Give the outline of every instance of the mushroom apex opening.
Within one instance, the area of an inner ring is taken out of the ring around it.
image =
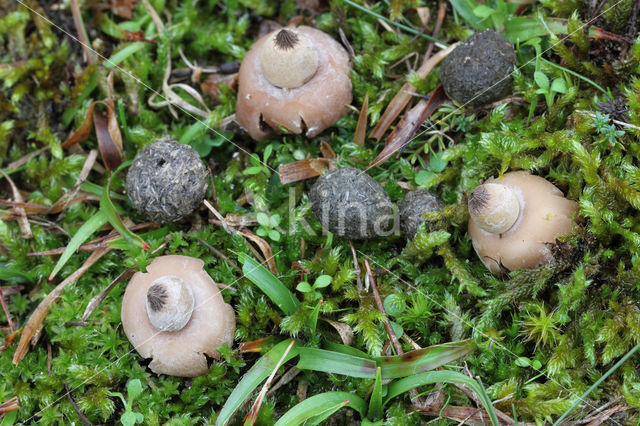
[[[290,30],[286,29],[281,29],[276,35],[274,40],[275,46],[282,50],[288,50],[293,49],[299,40],[299,36],[294,32]]]

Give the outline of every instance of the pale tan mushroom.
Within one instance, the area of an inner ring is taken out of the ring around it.
[[[205,354],[216,359],[221,355],[214,348],[225,343],[229,345],[233,342],[235,326],[235,315],[231,306],[225,303],[216,284],[203,269],[204,263],[201,259],[178,255],[158,256],[147,268],[147,273],[137,272],[131,279],[123,295],[121,316],[124,330],[129,340],[143,358],[153,358],[149,366],[154,373],[186,377],[193,377],[205,374],[209,371]]]
[[[272,32],[257,40],[243,60],[239,71],[236,116],[237,122],[256,140],[262,140],[272,131],[282,127],[295,134],[305,133],[309,137],[313,137],[345,115],[352,99],[349,56],[341,45],[324,32],[307,26],[283,28]]]
[[[566,199],[560,190],[545,179],[525,171],[505,173],[501,178],[490,180],[474,189],[470,195],[468,204],[470,215],[468,230],[474,249],[487,268],[495,275],[521,268],[534,268],[554,260],[550,246],[555,243],[557,237],[571,232],[575,223],[578,206],[576,202]]]

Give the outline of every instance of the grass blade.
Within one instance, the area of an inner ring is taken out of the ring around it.
[[[102,194],[100,200],[100,207],[105,216],[114,229],[116,230],[131,243],[138,247],[148,250],[150,247],[141,237],[131,231],[125,226],[117,212],[115,207],[109,196],[112,178],[121,170],[132,162],[128,161],[121,164],[119,168],[112,173]]]
[[[329,341],[328,340],[325,344],[326,349],[329,350],[346,354],[351,355],[358,357],[369,358],[367,353],[356,348],[342,344],[336,343]]]
[[[299,306],[299,302],[292,292],[274,275],[251,257],[244,253],[239,253],[239,259],[243,266],[243,274],[261,290],[287,315],[291,315],[296,312]]]
[[[640,347],[640,343],[634,347],[626,354],[614,365],[604,374],[583,394],[572,405],[569,409],[565,411],[561,417],[553,424],[553,426],[560,425],[563,420],[594,390],[616,370],[634,354]]]
[[[57,274],[79,247],[89,239],[94,233],[108,222],[106,215],[102,211],[99,211],[82,225],[74,235],[68,244],[47,280],[52,281]]]
[[[367,404],[362,398],[355,394],[344,392],[325,392],[306,399],[290,409],[278,420],[275,426],[293,426],[302,424],[309,425],[315,425],[320,423],[343,407],[350,407],[359,413],[361,418],[365,418],[367,408]]]
[[[402,355],[373,358],[382,369],[382,378],[385,379],[405,377],[435,369],[450,362],[463,357],[473,351],[476,347],[475,343],[470,339],[461,341],[446,343],[408,352]]]
[[[276,345],[268,352],[260,358],[242,378],[233,391],[225,403],[216,421],[216,425],[225,425],[237,410],[251,394],[271,373],[280,360],[284,363],[298,355],[299,348],[294,345],[283,359],[283,355],[290,344],[292,340],[288,339]]]
[[[375,382],[373,390],[370,399],[369,405],[369,409],[367,413],[367,418],[374,421],[377,420],[382,419],[384,411],[383,410],[383,400],[382,381],[381,368],[377,366]]]
[[[375,362],[369,359],[352,355],[320,349],[312,348],[299,348],[300,358],[297,367],[302,370],[311,370],[344,375],[352,377],[368,378],[373,379],[375,376],[377,367]]]
[[[499,424],[492,404],[482,385],[477,381],[467,376],[457,372],[443,370],[441,371],[433,371],[417,374],[397,381],[390,384],[388,388],[387,397],[384,403],[385,405],[393,398],[419,386],[438,383],[456,383],[464,386],[470,389],[476,394],[487,412],[493,424],[497,426]]]

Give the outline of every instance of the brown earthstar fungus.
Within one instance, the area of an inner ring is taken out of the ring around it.
[[[578,206],[576,202],[566,199],[558,188],[543,178],[524,171],[505,173],[501,178],[488,180],[471,192],[468,203],[470,218],[468,225],[468,230],[474,249],[487,268],[495,275],[521,268],[531,269],[554,260],[551,248],[557,237],[571,232],[575,222]]]
[[[215,350],[220,344],[232,344],[235,327],[235,315],[231,306],[225,303],[216,284],[203,269],[204,262],[200,259],[178,255],[159,256],[148,266],[146,274],[139,272],[133,275],[125,291],[122,302],[121,317],[124,331],[133,346],[143,358],[153,358],[149,366],[155,374],[164,374],[185,377],[193,377],[206,374],[208,370],[206,355],[217,359],[221,355]]]
[[[190,146],[168,139],[161,139],[144,147],[133,161],[127,175],[127,189],[130,200],[136,209],[149,219],[160,223],[175,222],[190,214],[202,204],[207,188],[207,170],[196,151]]]
[[[364,171],[349,167],[332,169],[320,176],[312,187],[308,194],[312,211],[324,228],[341,237],[354,240],[374,238],[380,236],[388,235],[393,232],[393,216],[395,209],[386,191]]]
[[[256,140],[262,140],[272,131],[281,127],[292,133],[313,137],[334,123],[349,111],[347,107],[352,100],[349,57],[345,49],[335,40],[320,30],[306,26],[284,28],[272,32],[257,40],[242,62],[239,72],[236,114],[237,122]]]
[[[444,59],[440,72],[440,80],[447,95],[458,103],[476,106],[501,99],[511,92],[512,71],[517,59],[513,46],[500,34],[492,30],[486,30],[474,34],[462,42]]]
[[[409,239],[413,239],[418,228],[425,220],[424,214],[430,212],[441,210],[443,206],[436,196],[432,194],[427,190],[416,190],[407,193],[403,199],[398,203],[400,220],[400,227],[404,235]]]

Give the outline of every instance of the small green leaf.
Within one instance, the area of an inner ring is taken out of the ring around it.
[[[261,226],[267,227],[271,227],[271,224],[268,215],[262,212],[260,212],[256,214],[256,219]]]
[[[538,360],[534,360],[532,364],[532,368],[538,370],[542,368],[542,363]]]
[[[402,326],[393,321],[390,321],[390,323],[391,327],[396,335],[397,338],[401,338],[404,332]]]
[[[312,291],[312,289],[309,283],[307,282],[301,282],[296,286],[296,290],[302,292],[302,293],[306,293]]]
[[[243,174],[246,175],[253,175],[261,173],[263,171],[263,167],[261,166],[251,166],[253,167],[249,167],[243,171]]]
[[[420,186],[424,184],[433,176],[433,172],[425,170],[421,170],[416,174],[414,179],[416,184]]]
[[[131,411],[127,411],[121,416],[120,420],[124,426],[131,426],[135,425],[137,421],[137,417],[135,413]]]
[[[268,234],[269,238],[274,241],[278,242],[281,238],[281,234],[276,230],[270,230]]]
[[[445,170],[447,165],[447,162],[442,160],[440,154],[433,154],[430,159],[429,168],[432,172],[439,173]]]
[[[265,237],[267,236],[269,231],[266,229],[261,227],[256,230],[256,234],[261,237]]]
[[[138,398],[142,393],[142,385],[140,380],[138,379],[132,379],[127,385],[127,397],[129,401],[132,401]]]
[[[273,227],[277,227],[280,223],[281,221],[281,217],[279,214],[275,214],[270,217],[270,222]]]
[[[497,12],[496,10],[489,7],[485,5],[479,5],[473,9],[473,14],[479,17],[484,19],[487,18]]]
[[[529,358],[525,357],[520,357],[515,360],[515,363],[517,366],[525,368],[530,366],[531,364],[531,362]]]
[[[321,275],[316,279],[314,283],[313,288],[317,289],[318,288],[324,288],[330,285],[332,281],[332,277],[328,275]]]
[[[400,296],[396,294],[391,294],[384,299],[383,305],[386,313],[391,316],[395,317],[403,313],[406,307],[406,303],[404,299]]]
[[[539,71],[535,71],[534,74],[534,79],[536,83],[540,88],[546,92],[549,88],[549,80],[547,76],[543,73]]]
[[[557,78],[555,79],[554,79],[551,85],[551,91],[564,94],[567,91],[566,84],[565,80],[562,78]]]

